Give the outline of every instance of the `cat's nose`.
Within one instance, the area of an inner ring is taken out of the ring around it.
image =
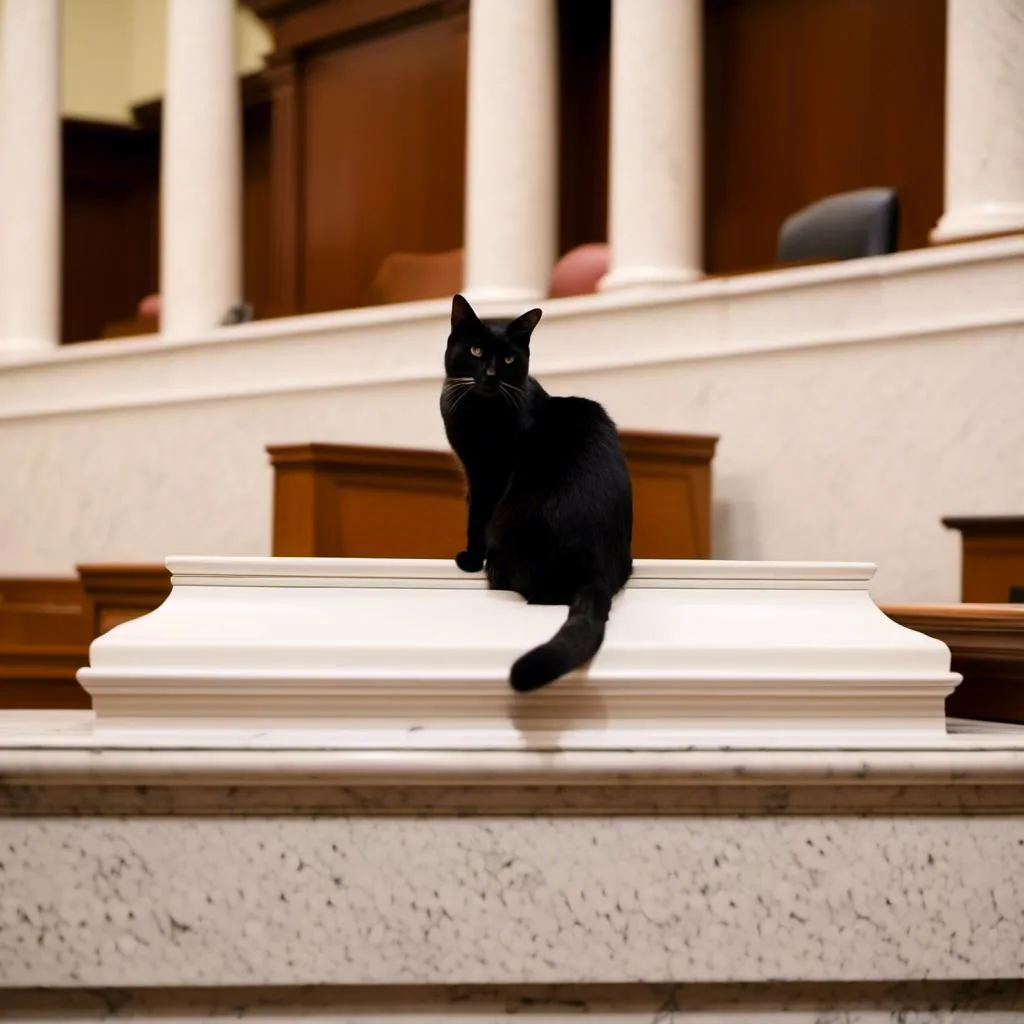
[[[487,366],[484,373],[488,376],[494,376],[496,372],[495,368],[492,366]]]

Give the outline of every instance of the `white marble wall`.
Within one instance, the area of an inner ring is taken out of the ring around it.
[[[1024,385],[1024,332],[1016,328],[986,328],[935,337],[883,337],[875,342],[715,355],[719,309],[701,302],[678,318],[671,306],[542,325],[535,345],[540,379],[555,393],[585,394],[602,401],[625,428],[716,433],[722,438],[714,463],[715,554],[723,558],[869,560],[881,566],[872,591],[882,601],[943,601],[959,599],[959,538],[940,524],[942,515],[1011,513],[1024,509],[1024,476],[1018,471],[1024,436],[1019,396]],[[270,551],[272,478],[265,444],[311,441],[443,448],[444,440],[437,405],[440,377],[177,403],[6,419],[0,411],[0,477],[19,485],[0,489],[0,574],[69,574],[77,561],[161,561],[168,554],[266,554]],[[444,327],[399,326],[410,343],[396,354],[389,338],[380,340],[374,360],[417,361],[417,374],[438,368]],[[180,381],[171,390],[203,380],[200,365],[177,365],[177,354],[156,352],[124,386],[126,394],[154,379]],[[321,377],[330,378],[329,363],[364,343],[356,331],[318,344]],[[89,397],[111,356],[82,364],[81,396]],[[279,352],[281,371],[313,342],[286,339]],[[750,335],[768,330],[769,311],[748,321]],[[223,345],[203,357],[209,366],[231,357]],[[638,364],[618,367],[626,337]],[[0,405],[26,392],[13,386],[8,396],[0,374]],[[878,298],[852,299],[851,317]],[[675,357],[676,348],[696,347],[698,355]],[[992,312],[987,295],[977,308]]]

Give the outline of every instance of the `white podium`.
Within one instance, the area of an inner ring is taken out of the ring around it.
[[[518,697],[506,685],[509,667],[518,655],[553,635],[567,615],[564,607],[529,606],[516,594],[489,591],[482,576],[466,576],[448,562],[267,558],[172,558],[172,593],[159,609],[97,638],[79,680],[90,693],[99,723],[128,719],[336,724],[352,746],[512,749],[674,749],[705,741],[834,744],[853,737],[861,742],[915,743],[945,734],[944,700],[957,683],[946,645],[888,620],[869,596],[870,565],[641,561],[614,606],[604,645],[592,664],[538,693]]]

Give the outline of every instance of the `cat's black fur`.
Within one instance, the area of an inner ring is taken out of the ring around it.
[[[530,338],[542,312],[536,308],[511,321],[480,320],[462,295],[455,295],[445,361],[446,378],[441,397],[441,410],[448,440],[465,468],[469,486],[467,546],[455,559],[463,571],[486,569],[490,588],[516,591],[532,604],[569,604],[569,618],[552,640],[521,656],[511,668],[510,683],[519,693],[536,690],[588,661],[600,648],[613,598],[631,574],[632,496],[630,479],[615,425],[598,403],[583,398],[551,397],[529,373]]]

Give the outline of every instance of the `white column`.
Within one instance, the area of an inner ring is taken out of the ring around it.
[[[931,237],[935,242],[1003,232],[1024,231],[1024,0],[948,0],[945,159],[945,211]]]
[[[236,71],[234,0],[169,0],[167,28],[167,64],[162,143],[161,186],[161,330],[164,335],[179,336],[204,332],[217,325],[231,305],[241,300],[241,128],[239,87]]]
[[[59,343],[61,170],[60,117],[60,0],[5,0],[0,38],[0,357],[50,350]]]
[[[602,290],[673,283],[694,279],[702,275],[702,43],[701,0],[613,0],[611,79],[611,127],[609,219],[609,270],[600,283]]]
[[[474,0],[470,7],[464,274],[464,289],[472,300],[534,301],[546,295],[557,246],[557,30],[556,0]]]

